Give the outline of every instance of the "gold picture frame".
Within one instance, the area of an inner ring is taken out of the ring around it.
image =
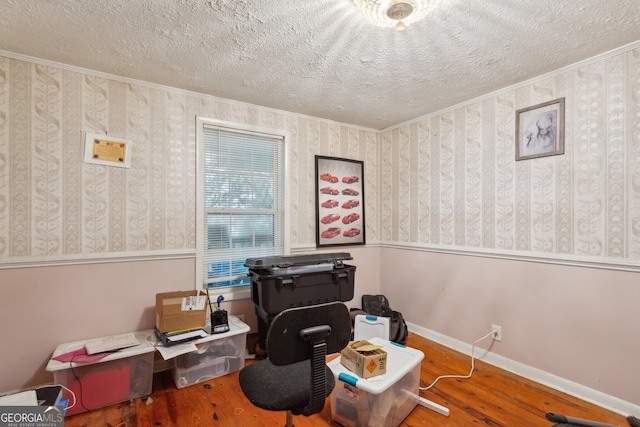
[[[542,103],[516,111],[516,161],[524,160],[557,155],[564,154],[564,121],[565,99],[560,98],[554,100]]]

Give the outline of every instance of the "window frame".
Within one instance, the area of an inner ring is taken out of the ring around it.
[[[211,126],[230,131],[256,133],[283,138],[284,147],[283,172],[284,176],[283,201],[284,206],[283,225],[283,245],[284,255],[290,255],[290,182],[289,153],[290,135],[288,131],[221,120],[201,117],[196,117],[196,238],[195,289],[205,289],[203,273],[204,253],[205,190],[204,175],[204,126]],[[251,297],[250,284],[216,288],[216,295],[221,295],[227,300],[247,299]]]

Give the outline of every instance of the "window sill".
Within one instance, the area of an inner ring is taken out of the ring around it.
[[[211,298],[211,303],[214,305],[219,295],[223,295],[224,301],[229,301],[245,299],[251,299],[250,285],[245,286],[239,286],[236,288],[221,288],[217,289],[215,288],[209,289],[209,293]]]

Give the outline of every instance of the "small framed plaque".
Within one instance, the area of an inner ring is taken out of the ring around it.
[[[85,154],[84,159],[85,163],[89,163],[127,168],[131,167],[130,150],[130,140],[106,135],[97,134],[86,132],[85,143]]]

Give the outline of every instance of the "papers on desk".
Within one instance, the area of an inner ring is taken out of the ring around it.
[[[176,342],[188,339],[197,338],[202,338],[208,336],[207,332],[202,329],[193,330],[173,335],[167,335],[167,340],[171,342]]]
[[[203,338],[209,335],[208,332],[201,328],[186,330],[170,332],[160,332],[156,327],[155,334],[158,339],[164,346],[169,347],[173,346],[193,340],[199,338]]]
[[[156,348],[162,356],[165,361],[183,354],[189,353],[197,350],[197,346],[192,341],[181,344],[178,344],[167,347],[165,346],[157,346]]]
[[[157,338],[162,342],[163,346],[157,346],[156,348],[165,360],[167,360],[186,353],[192,352],[197,350],[197,347],[193,341],[198,338],[203,338],[209,335],[204,329],[199,328],[197,329],[165,333],[160,333],[157,329],[155,330]]]
[[[90,341],[85,344],[85,348],[88,355],[93,355],[99,353],[114,351],[139,345],[140,343],[134,333],[128,333],[126,334],[116,335],[102,338]]]

